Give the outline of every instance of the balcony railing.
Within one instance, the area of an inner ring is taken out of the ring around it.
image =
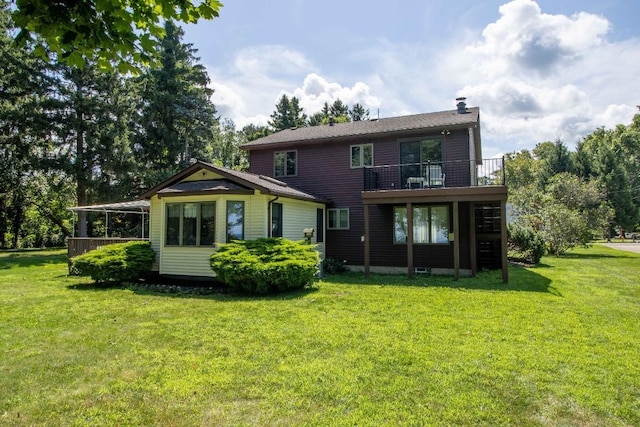
[[[503,158],[496,158],[492,159],[484,159],[479,163],[475,161],[460,161],[432,162],[368,167],[364,169],[364,191],[419,189],[472,187],[502,185],[505,183]]]

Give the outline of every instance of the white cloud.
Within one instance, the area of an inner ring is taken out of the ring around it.
[[[381,102],[380,98],[371,94],[371,91],[368,85],[362,82],[357,82],[351,87],[347,87],[335,82],[331,82],[315,73],[307,75],[301,87],[294,89],[293,92],[288,94],[296,97],[300,100],[300,104],[308,114],[312,114],[321,110],[325,102],[331,104],[338,99],[350,106],[358,103],[371,110],[380,106]]]
[[[458,94],[469,98],[470,103],[480,106],[483,125],[483,142],[486,154],[531,148],[538,142],[560,139],[570,147],[599,126],[612,127],[619,123],[629,124],[634,113],[633,105],[640,99],[640,89],[636,85],[626,84],[633,76],[640,75],[640,40],[634,39],[616,43],[609,42],[606,37],[611,25],[604,17],[582,12],[570,16],[544,14],[536,2],[529,0],[514,0],[500,7],[501,18],[485,27],[480,41],[457,46],[441,58],[440,79],[449,79],[460,84]]]

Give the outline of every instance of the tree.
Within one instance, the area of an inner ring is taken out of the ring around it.
[[[620,125],[616,130],[598,129],[578,144],[576,159],[576,168],[582,177],[599,182],[606,191],[607,198],[615,212],[614,224],[625,230],[632,230],[636,228],[640,219],[640,200],[634,200],[634,196],[640,194],[638,186],[640,179],[638,175],[640,169],[637,163],[633,131],[628,132],[624,126]],[[631,147],[630,151],[627,147]]]
[[[214,91],[207,87],[209,79],[205,69],[195,55],[198,51],[189,44],[184,44],[180,41],[185,33],[171,22],[167,22],[165,26],[166,34],[160,45],[161,66],[150,70],[138,80],[142,88],[139,108],[140,116],[136,120],[138,124],[135,134],[133,150],[142,172],[139,182],[140,189],[153,185],[178,171],[182,167],[188,163],[190,158],[206,158],[208,145],[212,142],[216,110],[210,98]]]
[[[565,144],[560,140],[556,140],[554,143],[548,142],[537,144],[533,151],[536,156],[540,161],[537,175],[539,188],[545,188],[550,179],[557,174],[564,172],[568,172],[572,173],[574,169],[572,156]]]
[[[268,126],[251,124],[248,124],[243,127],[241,131],[245,137],[248,142],[270,135],[272,131]]]
[[[332,105],[325,102],[321,111],[313,114],[307,122],[309,126],[313,126],[324,125],[332,123],[345,123],[351,121],[348,106],[343,103],[340,99],[336,99]]]
[[[244,132],[236,130],[234,122],[230,119],[225,119],[215,123],[214,128],[214,138],[211,147],[211,152],[207,158],[212,159],[213,163],[231,169],[243,171],[248,170],[248,159],[245,151],[240,149],[241,145],[247,142]]]
[[[276,104],[276,110],[271,114],[269,124],[275,131],[278,131],[295,127],[305,127],[307,118],[299,104],[299,100],[294,96],[290,98],[284,93]]]
[[[369,118],[369,113],[370,115],[369,109],[365,109],[360,103],[357,103],[353,105],[353,106],[349,111],[348,113],[352,121],[356,122],[354,121],[368,120]]]
[[[534,184],[521,188],[510,196],[514,211],[515,221],[524,226],[529,226],[541,232],[550,252],[558,256],[563,254],[569,249],[577,245],[587,245],[594,237],[602,235],[613,215],[612,211],[606,200],[605,192],[595,181],[585,181],[574,175],[565,172],[556,175],[550,179],[546,188],[541,190]]]
[[[56,79],[47,63],[35,56],[29,46],[18,46],[12,43],[10,34],[13,30],[5,4],[0,9],[0,62],[4,65],[0,69],[0,151],[0,247],[20,247],[30,244],[24,239],[27,233],[37,245],[46,240],[41,233],[68,235],[69,231],[64,219],[70,217],[66,207],[57,210],[59,197],[50,190],[60,181],[45,169],[44,159],[51,156],[51,136],[55,129],[50,110],[60,104],[54,96],[57,92]]]
[[[114,63],[121,72],[139,71],[137,64],[145,64],[155,61],[160,42],[164,35],[163,22],[173,20],[188,23],[195,23],[202,19],[208,20],[218,16],[222,4],[217,0],[152,0],[148,1],[126,0],[85,0],[81,1],[69,0],[16,0],[12,15],[13,22],[21,30],[17,33],[16,40],[22,43],[35,42],[37,51],[44,55],[46,49],[50,49],[62,61],[68,65],[81,68],[88,62],[97,63],[99,68],[112,70]]]
[[[49,170],[61,170],[73,180],[76,190],[76,203],[80,206],[99,202],[120,200],[130,192],[132,179],[131,174],[134,169],[130,147],[129,126],[135,101],[134,95],[121,76],[116,73],[107,74],[99,72],[94,64],[86,64],[83,69],[61,65],[56,69],[57,85],[56,103],[52,105],[49,111],[51,119],[53,149],[44,162],[45,167]],[[86,212],[78,212],[78,235],[86,238],[88,231]]]

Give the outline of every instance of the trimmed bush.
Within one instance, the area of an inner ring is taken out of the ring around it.
[[[265,294],[300,289],[311,283],[318,270],[319,258],[315,246],[280,238],[264,238],[256,240],[238,241],[219,245],[217,252],[210,257],[210,264],[218,279],[237,291],[246,293]]]
[[[518,261],[524,261],[533,264],[537,264],[546,252],[546,246],[542,233],[528,226],[515,223],[508,226],[508,252],[509,258]]]
[[[110,244],[75,257],[71,259],[71,271],[75,274],[81,276],[89,276],[97,283],[131,281],[139,278],[144,274],[150,272],[156,254],[151,247],[150,243],[145,241],[131,241],[123,243]]]

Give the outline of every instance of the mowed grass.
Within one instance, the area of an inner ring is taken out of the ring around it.
[[[375,276],[368,280],[357,274],[329,277],[307,290],[283,296],[256,298],[226,295],[192,296],[147,293],[124,288],[101,288],[87,285],[87,279],[68,277],[63,252],[0,253],[0,425],[17,426],[233,426],[352,425],[365,426],[403,425],[640,426],[640,256],[597,246],[574,251],[564,258],[546,257],[538,268],[510,268],[510,284],[502,284],[499,271],[455,282],[450,278]]]

